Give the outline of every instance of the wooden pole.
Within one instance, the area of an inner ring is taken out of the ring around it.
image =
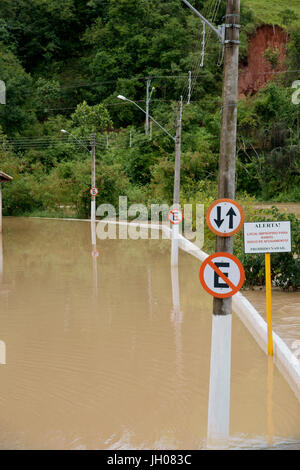
[[[225,38],[224,68],[220,146],[218,192],[218,197],[234,199],[235,195],[236,145],[237,121],[238,80],[239,48],[240,0],[227,0]],[[215,442],[229,439],[230,417],[230,386],[231,364],[231,336],[232,314],[232,298],[226,298],[222,299],[214,298],[213,308],[210,378],[208,421],[208,440]],[[216,252],[224,252],[233,253],[233,237],[220,237],[216,236]]]
[[[220,147],[219,168],[218,193],[219,198],[235,199],[236,152],[237,118],[238,85],[239,41],[239,27],[226,27],[225,41],[230,41],[225,43],[222,111]],[[239,25],[240,0],[227,0],[226,25]],[[225,299],[214,298],[214,315],[224,315],[232,313],[232,305],[231,298]],[[233,253],[233,237],[222,237],[216,236],[216,251]]]

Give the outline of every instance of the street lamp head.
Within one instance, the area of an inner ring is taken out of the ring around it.
[[[61,132],[64,133],[68,133],[65,129],[61,129]]]
[[[119,95],[116,97],[122,100],[127,101],[127,98],[122,95]]]

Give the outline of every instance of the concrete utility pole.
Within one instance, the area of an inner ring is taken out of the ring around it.
[[[176,138],[175,145],[175,164],[174,183],[173,200],[173,204],[179,204],[180,200],[180,176],[181,154],[181,141],[182,119],[182,107],[183,105],[182,100],[182,96],[179,105],[178,103],[177,120]]]
[[[191,71],[189,71],[188,74],[188,97],[187,104],[190,104],[191,92],[192,76]]]
[[[92,133],[91,136],[91,186],[94,188],[96,184],[96,179],[95,158],[95,133]],[[92,195],[91,198],[91,220],[94,222],[96,218],[96,196]]]
[[[91,150],[81,141],[76,137],[65,129],[61,129],[62,133],[70,135],[79,145],[90,153],[91,157],[91,187],[95,187],[96,172],[95,169],[95,148],[96,144],[95,139],[95,133],[91,133],[91,139],[90,143],[91,147]],[[96,219],[96,198],[95,196],[91,196],[91,221],[95,221]]]
[[[174,178],[173,201],[173,207],[179,209],[180,201],[180,180],[181,158],[181,142],[182,120],[182,112],[183,102],[181,96],[181,100],[178,105],[177,118],[177,123],[175,143],[175,165]],[[172,234],[171,257],[171,266],[178,266],[178,245],[179,225],[175,223],[172,228]]]
[[[234,199],[235,195],[236,143],[237,123],[238,81],[239,49],[240,15],[240,0],[227,0],[224,48],[225,46],[221,131],[218,190],[218,197]],[[230,393],[231,349],[232,298],[214,298],[213,307],[210,387],[209,398],[208,423],[208,438],[214,440],[226,440],[229,436]],[[222,237],[216,236],[216,252],[222,252],[233,253],[233,237]]]
[[[151,78],[147,80],[146,91],[146,111],[145,130],[145,135],[148,135],[149,127],[149,106],[152,94],[155,88],[153,86],[150,93]]]

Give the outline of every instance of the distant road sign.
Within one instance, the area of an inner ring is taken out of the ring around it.
[[[224,237],[228,237],[233,235],[238,232],[241,228],[244,221],[244,215],[242,207],[235,201],[230,199],[220,199],[215,201],[209,208],[206,215],[206,220],[209,227],[212,232],[219,236]]]
[[[253,222],[244,224],[244,249],[245,253],[268,253],[291,252],[291,221],[274,221],[268,222],[262,221],[264,222]]]
[[[183,214],[181,210],[179,209],[173,209],[169,211],[168,218],[171,223],[175,225],[179,224],[182,222],[183,218]]]
[[[97,258],[99,255],[99,253],[97,249],[94,249],[91,253],[91,254],[93,258]]]
[[[201,284],[206,291],[213,296],[219,298],[225,298],[230,297],[237,293],[241,288],[245,279],[245,272],[242,264],[234,255],[223,252],[217,252],[205,259],[200,268],[199,276]]]
[[[98,188],[94,187],[93,186],[90,190],[91,197],[92,196],[97,196],[99,191],[98,192]]]

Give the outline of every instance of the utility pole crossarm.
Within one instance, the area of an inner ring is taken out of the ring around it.
[[[222,32],[223,28],[221,26],[220,29],[218,29],[213,25],[197,10],[186,0],[181,0],[198,16],[199,16],[204,23],[207,24],[208,27],[212,29],[219,38],[223,44],[224,37],[224,33]]]

